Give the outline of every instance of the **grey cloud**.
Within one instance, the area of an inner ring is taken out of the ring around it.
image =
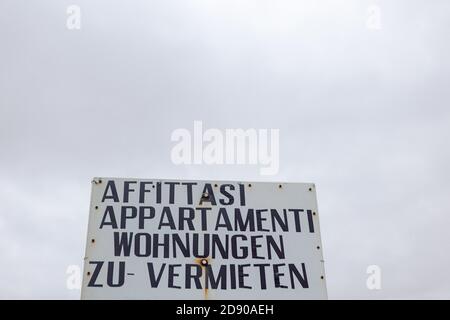
[[[382,30],[374,31],[365,28],[367,8],[373,1],[172,1],[75,1],[82,9],[82,30],[73,32],[66,29],[66,9],[73,1],[9,1],[0,3],[0,206],[1,298],[79,298],[79,293],[65,289],[66,266],[83,262],[91,177],[96,176],[119,176],[206,179],[267,180],[253,167],[174,166],[170,160],[170,133],[178,127],[192,128],[194,120],[202,120],[207,128],[279,128],[281,137],[280,173],[269,179],[316,182],[317,187],[329,294],[330,298],[450,298],[448,245],[449,175],[449,52],[447,37],[450,22],[448,1],[377,1],[382,13]],[[383,274],[382,291],[368,291],[365,285],[367,265],[380,264]]]

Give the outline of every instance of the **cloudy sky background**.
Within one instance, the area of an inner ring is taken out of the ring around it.
[[[0,298],[44,298],[79,299],[80,291],[66,289],[66,267],[82,264],[86,237],[91,180],[94,176],[311,182],[317,185],[329,298],[337,299],[450,298],[450,214],[450,148],[450,68],[449,58],[450,1],[425,1],[327,0],[291,1],[279,0],[99,1],[1,0],[0,5]],[[172,130],[179,128],[192,129],[194,120],[202,120],[205,128],[280,128],[280,170],[277,176],[263,177],[256,166],[175,166],[170,159]],[[375,264],[382,269],[382,290],[372,291],[366,288],[366,267]],[[71,3],[81,7],[81,30],[68,31],[66,9]],[[367,28],[368,7],[377,5],[381,14],[381,30]]]

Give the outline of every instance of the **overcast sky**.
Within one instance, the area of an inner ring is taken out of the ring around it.
[[[95,0],[53,1],[1,0],[0,13],[0,298],[46,298],[79,299],[80,291],[66,289],[66,268],[83,263],[92,176],[193,179],[310,182],[316,183],[329,298],[337,299],[356,298],[450,298],[450,167],[450,60],[450,2],[446,0],[425,1],[327,0],[247,0],[129,1]],[[276,176],[261,176],[257,166],[179,166],[172,164],[170,134],[177,128],[193,129],[193,120],[201,120],[206,128],[280,129],[280,170]],[[366,267],[377,264],[382,269],[382,290],[366,289]],[[68,5],[81,7],[81,30],[69,30],[66,26]],[[379,12],[379,28],[371,23],[374,12]]]

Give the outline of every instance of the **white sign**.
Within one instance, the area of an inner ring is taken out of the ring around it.
[[[136,179],[98,178],[93,180],[81,299],[326,299],[327,295],[315,189],[314,184],[298,183],[278,183],[210,181],[145,180]]]

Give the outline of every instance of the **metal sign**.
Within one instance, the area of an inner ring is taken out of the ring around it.
[[[327,295],[315,188],[314,184],[295,183],[153,180],[106,178],[97,178],[93,180],[81,299],[326,299]]]

